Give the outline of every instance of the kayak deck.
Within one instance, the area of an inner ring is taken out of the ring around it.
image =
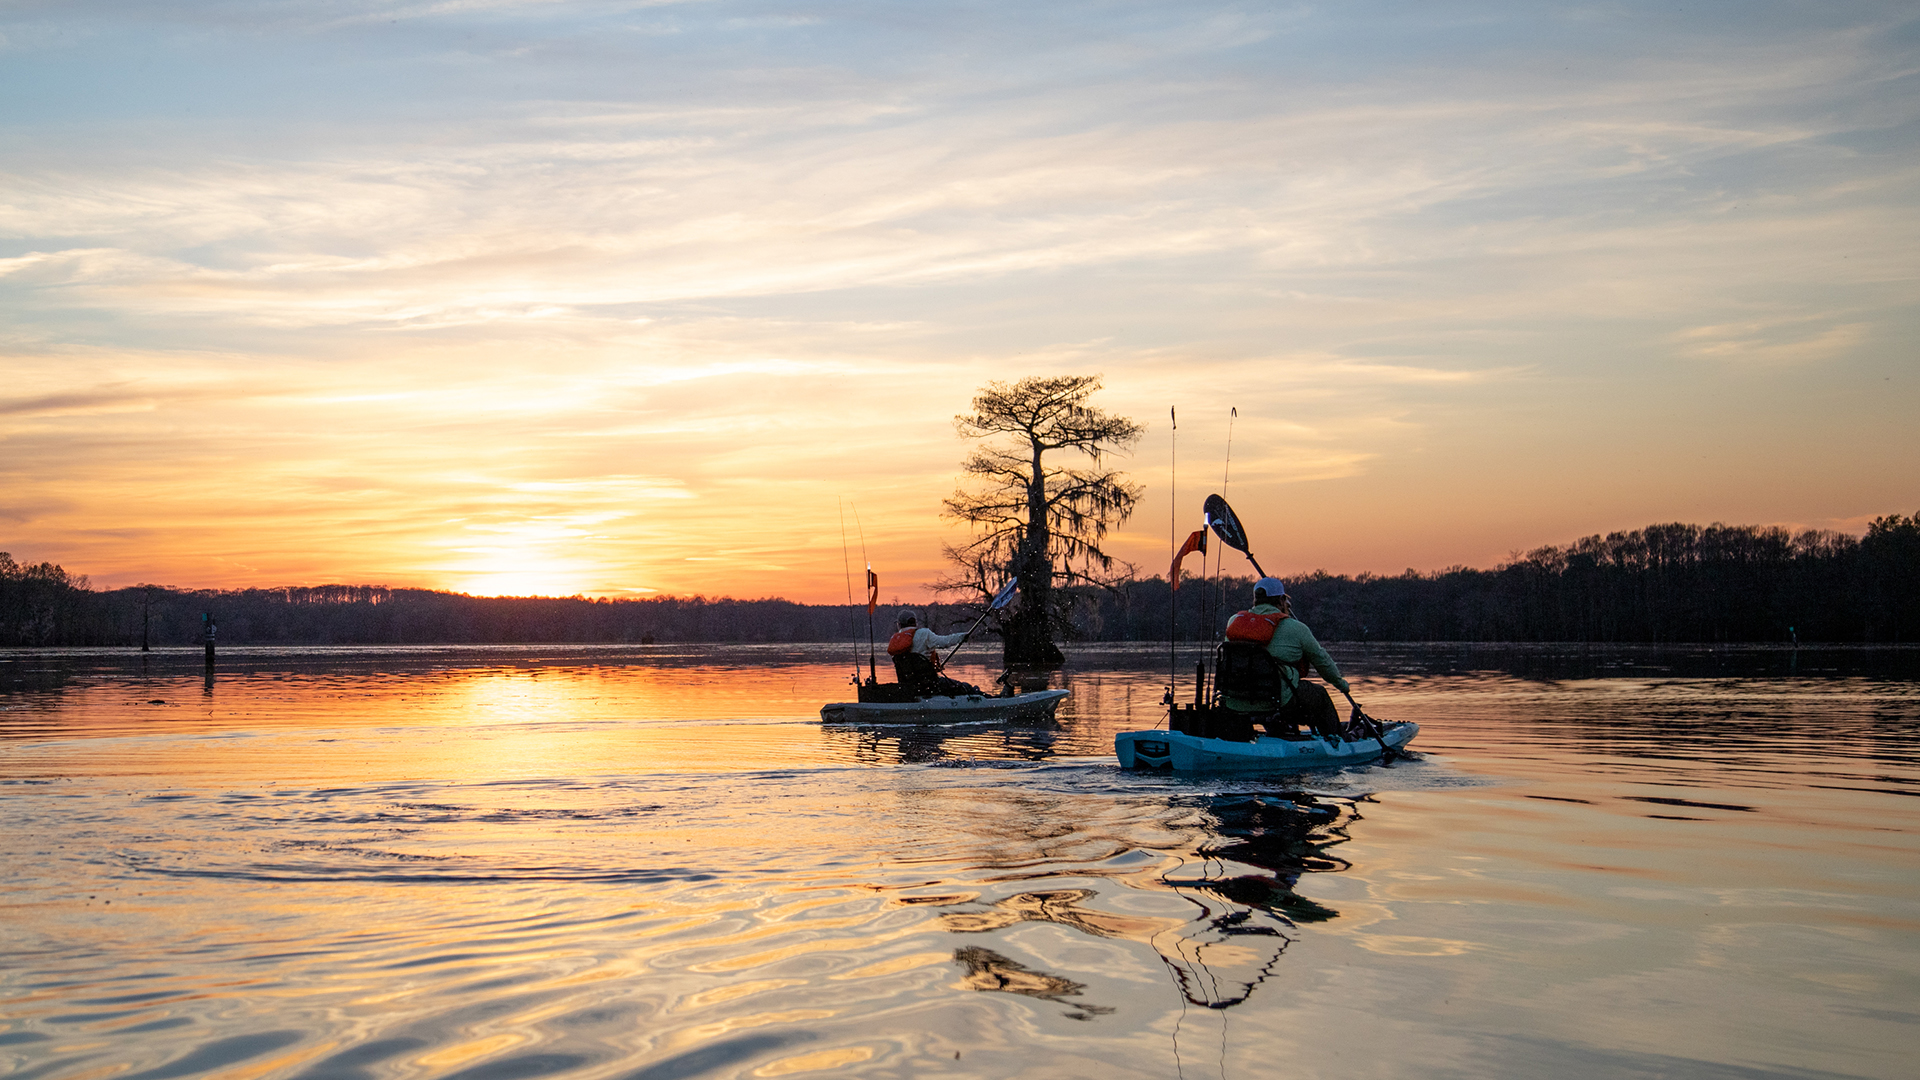
[[[983,695],[933,696],[905,702],[839,702],[826,704],[820,711],[822,721],[832,723],[914,723],[929,724],[1013,720],[1051,720],[1060,701],[1069,694],[1065,689],[1048,689],[1008,697]]]
[[[1404,748],[1420,730],[1417,724],[1410,722],[1385,723],[1381,738],[1333,739],[1309,735],[1292,738],[1260,737],[1250,742],[1197,736],[1162,729],[1117,733],[1114,750],[1123,768],[1158,768],[1179,771],[1250,769],[1299,769],[1360,764],[1382,757],[1386,750]]]

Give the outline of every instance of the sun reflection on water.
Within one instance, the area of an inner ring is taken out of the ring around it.
[[[197,669],[75,663],[10,696],[0,719],[0,821],[7,858],[0,891],[0,1059],[35,1076],[483,1077],[876,1074],[1159,1076],[1193,1070],[1255,1076],[1274,1059],[1330,1076],[1346,1067],[1306,1032],[1364,1019],[1382,1055],[1412,1054],[1481,1076],[1580,1071],[1583,1062],[1704,1074],[1735,1060],[1893,1076],[1905,1028],[1886,1004],[1910,995],[1920,913],[1904,885],[1919,868],[1915,754],[1882,735],[1920,730],[1914,684],[1879,681],[1530,680],[1497,674],[1356,673],[1371,709],[1421,719],[1423,757],[1390,767],[1283,779],[1122,775],[1104,755],[1115,729],[1150,722],[1164,671],[1127,659],[1064,673],[1073,695],[1055,724],[934,728],[822,727],[812,711],[847,687],[838,652],[769,649],[489,652],[226,657],[208,693]],[[1510,1069],[1474,1046],[1501,1046],[1517,1022],[1536,1039]]]

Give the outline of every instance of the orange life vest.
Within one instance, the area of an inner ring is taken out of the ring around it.
[[[1257,613],[1249,610],[1240,612],[1233,616],[1226,627],[1225,638],[1229,641],[1247,642],[1264,645],[1269,643],[1277,630],[1278,624],[1290,616],[1280,613]]]
[[[891,656],[896,657],[912,653],[913,642],[917,629],[916,627],[903,627],[890,637],[886,652]]]

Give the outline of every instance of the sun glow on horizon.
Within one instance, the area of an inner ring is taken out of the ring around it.
[[[640,28],[632,9],[575,3],[439,5],[390,24],[240,0],[211,20],[162,5],[34,7],[30,25],[0,14],[8,137],[0,147],[0,551],[61,564],[106,588],[152,580],[195,589],[377,581],[490,595],[724,595],[845,604],[847,564],[874,563],[885,595],[921,602],[964,532],[939,515],[969,452],[950,424],[984,382],[1050,374],[1103,374],[1097,405],[1149,427],[1124,468],[1148,493],[1110,549],[1148,575],[1165,571],[1170,517],[1187,524],[1226,467],[1228,409],[1237,408],[1229,495],[1271,567],[1350,572],[1493,565],[1511,551],[1664,521],[1837,525],[1920,508],[1914,251],[1920,250],[1920,102],[1894,74],[1914,68],[1910,16],[1900,5],[1784,6],[1763,18],[1635,1],[1607,11],[1410,5],[1294,10],[1217,3],[988,11],[930,6],[910,21],[839,7],[800,27],[766,25],[732,0],[674,7],[671,38]],[[118,95],[132,54],[158,95]],[[1177,513],[1169,410],[1179,409]]]
[[[530,570],[465,576],[456,574],[453,578],[452,591],[483,597],[540,597],[553,598],[591,595],[583,585],[584,578],[577,574],[547,572]]]

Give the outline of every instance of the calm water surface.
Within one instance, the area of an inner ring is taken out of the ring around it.
[[[1162,649],[1085,648],[1056,679],[1073,691],[1055,724],[953,729],[822,727],[818,705],[845,697],[845,647],[227,651],[211,681],[191,653],[0,653],[0,1075],[31,1079],[312,1078],[1075,1077],[1912,1077],[1920,1037],[1920,667],[1913,652],[1513,651],[1378,646],[1335,650],[1373,713],[1422,723],[1417,759],[1341,772],[1230,778],[1123,774],[1111,758],[1113,732],[1158,724],[1168,658]]]

